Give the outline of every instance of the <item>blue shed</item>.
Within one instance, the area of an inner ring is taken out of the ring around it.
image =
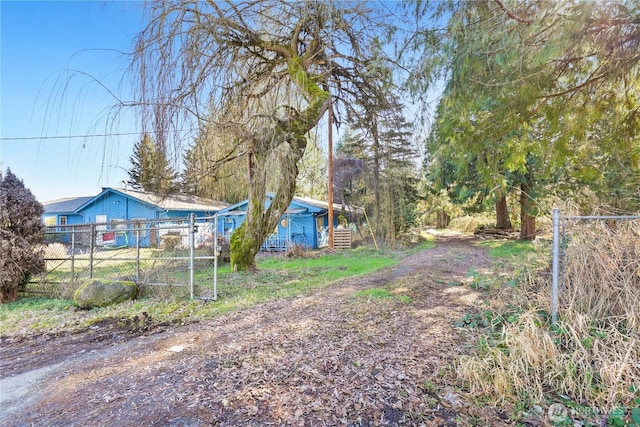
[[[277,229],[265,241],[261,250],[274,251],[286,250],[290,245],[301,245],[315,249],[328,245],[328,213],[329,203],[311,198],[294,197],[278,224]],[[248,206],[248,199],[218,211],[218,232],[228,240],[231,235],[245,220]],[[340,206],[334,204],[334,226],[338,225],[338,216],[341,210]],[[265,202],[265,208],[270,205],[274,197],[273,193],[268,193]]]

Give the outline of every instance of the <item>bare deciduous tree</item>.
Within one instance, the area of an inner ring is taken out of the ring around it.
[[[332,97],[338,119],[343,116],[357,116],[355,99],[370,91],[376,75],[367,71],[385,60],[380,39],[392,22],[387,8],[372,8],[370,2],[287,1],[283,0],[201,1],[175,0],[149,3],[149,24],[138,37],[134,64],[139,76],[142,105],[143,123],[153,124],[152,132],[161,147],[180,142],[180,133],[186,126],[193,129],[207,126],[234,137],[234,157],[241,154],[246,159],[249,188],[249,205],[246,221],[233,235],[231,245],[231,261],[238,270],[254,268],[256,254],[265,238],[271,233],[294,195],[299,161],[305,152],[308,132],[316,126],[326,111]],[[270,206],[265,206],[267,174],[276,174],[274,198]],[[229,152],[219,152],[214,156],[223,160]]]

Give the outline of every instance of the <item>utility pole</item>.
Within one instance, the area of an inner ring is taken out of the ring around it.
[[[329,242],[329,248],[333,250],[334,244],[334,229],[333,225],[334,221],[333,202],[333,153],[332,130],[332,105],[330,101],[328,111],[328,208]]]

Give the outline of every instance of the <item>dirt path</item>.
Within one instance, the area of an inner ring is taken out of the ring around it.
[[[140,336],[97,330],[56,338],[2,342],[0,369],[1,414],[0,425],[77,426],[103,425],[122,426],[256,426],[260,425],[333,426],[422,425],[446,426],[467,425],[466,419],[480,416],[452,386],[451,364],[457,355],[468,350],[470,345],[452,324],[471,308],[479,296],[467,286],[451,286],[462,281],[472,267],[478,270],[491,266],[485,249],[474,245],[470,237],[438,238],[436,247],[408,257],[397,267],[364,277],[345,280],[307,296],[276,301],[200,323],[154,331]],[[385,288],[392,296],[372,299],[357,293],[370,288]],[[500,425],[499,414],[493,414],[495,425]]]

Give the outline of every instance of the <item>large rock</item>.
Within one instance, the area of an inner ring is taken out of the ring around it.
[[[136,298],[138,290],[136,284],[130,281],[115,281],[107,282],[95,279],[90,279],[83,283],[74,293],[74,300],[79,307],[87,309],[97,307],[103,307],[111,304],[118,303]]]

